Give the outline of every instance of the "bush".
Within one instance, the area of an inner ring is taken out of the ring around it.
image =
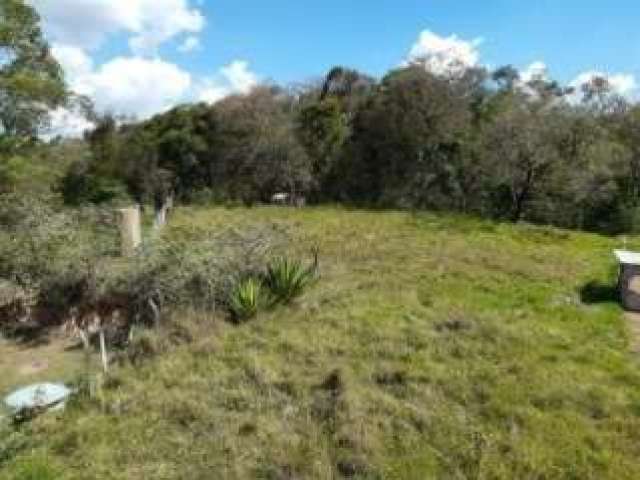
[[[120,179],[101,176],[91,173],[88,164],[82,161],[72,164],[65,176],[59,182],[58,189],[67,205],[78,206],[88,203],[99,204],[111,202],[118,200],[128,200],[129,197],[126,186]]]
[[[31,319],[37,330],[65,322],[73,310],[80,312],[80,320],[98,312],[106,321],[111,313],[118,311],[120,320],[118,327],[108,328],[111,345],[129,343],[127,333],[132,324],[156,325],[165,314],[177,309],[190,309],[211,312],[223,306],[237,319],[248,318],[255,314],[268,291],[256,285],[245,285],[239,289],[237,279],[264,278],[265,265],[286,241],[286,231],[276,225],[262,224],[216,232],[184,230],[168,227],[162,235],[147,239],[135,257],[126,259],[118,258],[118,232],[114,212],[96,207],[73,209],[40,199],[32,199],[30,204],[20,199],[0,196],[0,218],[8,227],[0,232],[0,276],[13,288],[4,290],[22,292],[21,298],[9,298],[0,306],[9,312],[22,307],[39,314],[46,312],[46,317]],[[293,293],[287,295],[295,295],[298,287],[289,287]],[[32,303],[23,306],[23,298]],[[277,286],[287,283],[274,281]]]
[[[90,208],[73,210],[65,209],[57,205],[54,197],[28,197],[3,194],[0,198],[0,220],[4,227],[0,233],[0,277],[47,303],[57,304],[66,300],[57,298],[60,294],[67,296],[72,287],[87,276],[87,264],[93,264],[117,251],[117,242],[118,234],[112,217],[99,210]],[[49,299],[47,292],[51,292],[56,298]]]
[[[203,236],[182,236],[180,231],[167,230],[166,235],[148,243],[126,267],[126,271],[117,272],[116,278],[112,282],[111,291],[125,293],[131,296],[137,310],[143,316],[149,314],[149,299],[162,310],[182,308],[212,312],[221,307],[228,308],[231,292],[236,288],[238,278],[258,277],[263,270],[268,258],[285,240],[284,233],[264,225],[254,225],[240,231],[233,229]]]
[[[289,302],[301,294],[304,290],[315,278],[315,269],[304,266],[300,261],[294,260],[290,260],[284,257],[280,257],[271,262],[268,266],[265,278],[266,283],[274,297],[279,301],[285,303]]]

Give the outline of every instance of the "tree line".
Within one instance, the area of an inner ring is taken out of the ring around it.
[[[0,189],[8,190],[25,160],[65,157],[63,176],[54,186],[69,204],[99,203],[125,196],[144,204],[159,203],[170,194],[184,202],[204,201],[256,203],[267,202],[278,192],[305,197],[309,203],[339,203],[377,208],[408,208],[458,212],[499,220],[524,221],[611,233],[635,231],[640,221],[640,105],[617,94],[606,77],[595,77],[579,88],[568,88],[542,74],[523,78],[516,68],[452,68],[447,75],[429,71],[429,57],[395,68],[379,79],[346,67],[335,67],[322,80],[292,87],[264,83],[246,94],[232,95],[212,105],[203,103],[182,105],[143,122],[124,121],[113,116],[90,114],[96,125],[80,142],[61,140],[44,145],[37,135],[52,108],[72,103],[90,113],[86,100],[75,96],[65,88],[61,72],[41,34],[36,13],[20,0],[7,0],[0,5],[0,99]]]
[[[634,230],[638,219],[640,176],[640,107],[617,94],[605,78],[595,77],[576,91],[540,75],[525,81],[512,66],[490,71],[480,68],[464,69],[445,76],[429,73],[424,59],[391,71],[380,80],[343,66],[332,69],[322,81],[296,88],[262,85],[243,95],[233,95],[215,104],[183,105],[143,122],[119,124],[112,116],[101,117],[95,130],[85,135],[92,156],[73,165],[63,183],[63,192],[70,201],[104,200],[124,189],[138,201],[148,203],[174,191],[180,200],[240,201],[249,204],[268,201],[276,191],[304,196],[312,203],[334,202],[378,208],[410,208],[460,212],[500,220],[525,221],[613,233]]]

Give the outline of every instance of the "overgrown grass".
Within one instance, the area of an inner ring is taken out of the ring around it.
[[[203,327],[190,343],[135,367],[123,367],[99,402],[70,408],[62,418],[42,416],[31,427],[30,446],[4,465],[4,475],[16,479],[22,466],[47,459],[61,478],[315,479],[348,478],[391,479],[640,479],[640,377],[638,359],[628,353],[629,337],[620,309],[610,296],[593,296],[594,285],[605,287],[615,281],[611,249],[619,244],[613,239],[546,228],[495,224],[457,217],[388,212],[368,212],[323,208],[302,210],[261,208],[253,209],[180,209],[168,233],[173,238],[196,240],[220,229],[267,221],[293,231],[292,254],[301,258],[316,244],[322,253],[322,279],[288,307],[280,307],[240,326],[220,324],[215,332]],[[185,312],[183,320],[191,322],[193,314]]]

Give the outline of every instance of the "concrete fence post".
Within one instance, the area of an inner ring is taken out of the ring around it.
[[[141,230],[140,208],[136,206],[136,207],[121,209],[119,210],[120,216],[121,251],[123,256],[128,257],[134,255],[136,250],[140,245],[142,241]]]

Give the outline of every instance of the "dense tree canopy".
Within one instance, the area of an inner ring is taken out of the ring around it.
[[[182,200],[266,202],[278,191],[305,197],[314,202],[339,202],[378,207],[424,208],[455,211],[512,221],[527,221],[610,232],[630,231],[640,225],[640,107],[615,94],[606,79],[596,77],[579,89],[567,88],[541,74],[524,80],[512,66],[502,67],[492,72],[481,68],[460,69],[455,75],[437,75],[430,72],[425,61],[419,60],[390,72],[379,81],[343,66],[331,69],[324,80],[292,91],[272,85],[263,85],[246,94],[231,96],[215,104],[183,105],[144,122],[128,124],[105,117],[85,139],[94,154],[70,170],[65,181],[71,192],[84,192],[84,200],[114,198],[118,183],[140,202],[156,202],[173,192]]]

